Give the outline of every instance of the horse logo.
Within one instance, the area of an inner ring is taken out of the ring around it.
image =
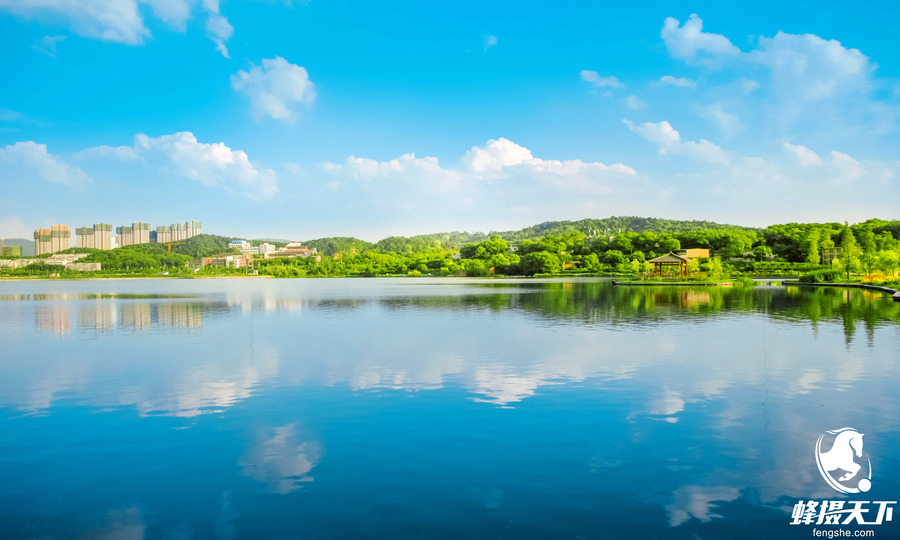
[[[872,465],[866,452],[863,462],[863,434],[850,427],[835,430],[828,431],[819,436],[815,449],[816,462],[820,473],[832,488],[842,493],[848,494],[866,492],[871,488]]]

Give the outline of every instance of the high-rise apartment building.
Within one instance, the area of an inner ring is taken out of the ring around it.
[[[186,237],[189,238],[201,234],[201,221],[188,221],[185,223],[186,227]]]
[[[128,226],[121,226],[116,228],[117,243],[117,247],[122,247],[134,244],[134,235],[133,228]]]
[[[187,229],[186,224],[182,223],[176,223],[171,226],[173,241],[179,241],[187,239]]]
[[[163,225],[156,227],[157,239],[156,238],[157,243],[165,243],[173,241],[171,231],[171,227]]]
[[[111,241],[112,231],[112,225],[100,223],[92,225],[94,227],[82,227],[76,228],[76,247],[91,248],[106,250],[112,249]]]
[[[142,222],[134,222],[132,226],[133,232],[133,244],[141,244],[150,243],[150,224]]]
[[[69,227],[66,225],[53,225],[51,228],[51,252],[56,252],[68,249],[70,248],[70,242],[71,236]]]
[[[52,253],[51,248],[51,230],[44,228],[35,229],[34,235],[35,251],[35,255],[40,255],[50,253]]]
[[[94,248],[95,244],[94,231],[93,227],[78,227],[76,230],[76,247],[81,248]]]
[[[94,237],[94,245],[95,249],[108,250],[112,249],[112,227],[110,224],[100,223],[96,223],[93,225]]]

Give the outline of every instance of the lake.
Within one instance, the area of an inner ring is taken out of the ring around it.
[[[232,539],[295,538],[411,539],[630,538],[812,538],[815,530],[871,530],[880,538],[900,537],[900,526],[884,514],[881,525],[792,523],[798,502],[839,500],[845,509],[866,500],[865,522],[873,522],[879,501],[898,501],[900,492],[900,305],[882,293],[832,288],[613,287],[608,280],[385,279],[0,281],[0,534],[1,538]],[[872,481],[857,493],[840,493],[817,468],[817,442],[827,431],[851,426],[866,438],[857,459]]]

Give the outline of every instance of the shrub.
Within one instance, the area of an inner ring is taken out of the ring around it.
[[[840,271],[828,269],[823,269],[804,274],[798,280],[803,283],[832,283],[840,280],[842,274]]]

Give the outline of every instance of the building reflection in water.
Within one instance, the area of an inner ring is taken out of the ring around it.
[[[65,335],[71,333],[71,313],[68,305],[50,305],[48,306],[38,306],[35,311],[36,326],[39,330],[52,333],[58,335]]]
[[[189,329],[202,328],[205,304],[197,302],[135,303],[109,303],[101,301],[97,302],[72,304],[65,303],[37,306],[35,310],[36,326],[38,330],[64,336],[71,332],[72,320],[72,308],[75,307],[79,329],[87,331],[108,332],[118,329],[128,329],[136,331],[146,331],[155,326]]]

